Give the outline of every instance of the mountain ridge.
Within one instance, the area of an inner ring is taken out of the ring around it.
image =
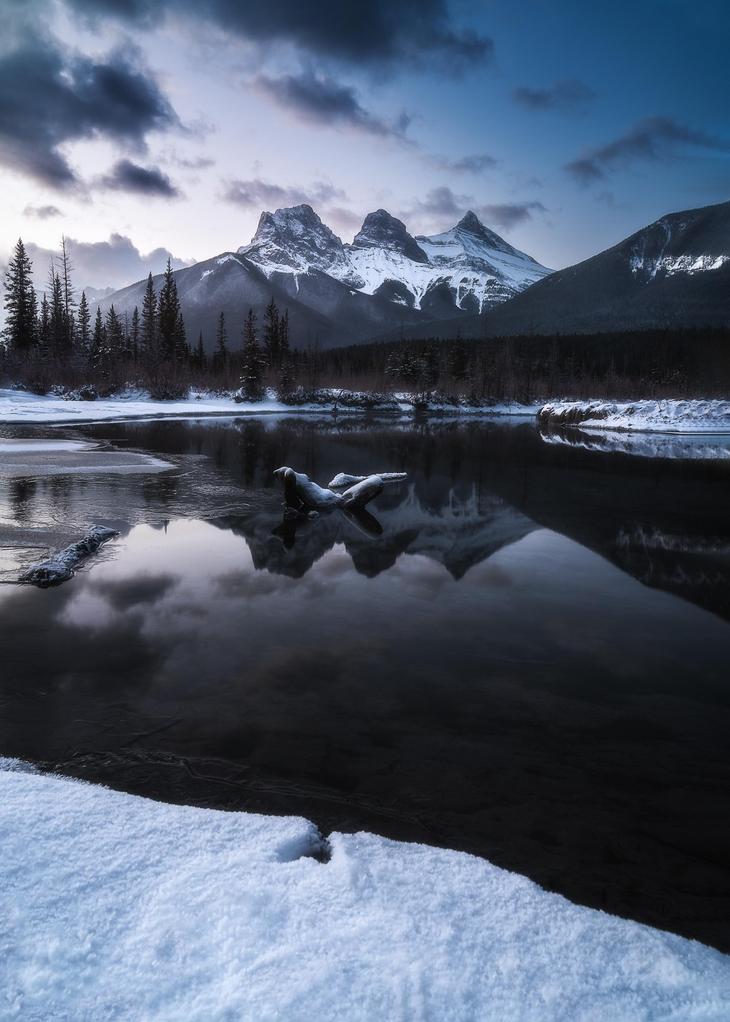
[[[493,308],[480,315],[454,319],[447,324],[431,322],[431,329],[469,337],[481,337],[619,332],[624,330],[681,329],[730,325],[730,201],[708,206],[666,214],[605,250],[550,275],[500,308]]]
[[[448,232],[415,240],[402,222],[383,209],[368,214],[351,244],[344,244],[308,203],[261,213],[255,234],[248,244],[174,272],[189,339],[195,339],[201,331],[210,349],[220,312],[224,312],[234,348],[249,306],[260,316],[271,299],[289,309],[292,341],[300,346],[312,344],[334,347],[371,339],[390,329],[406,329],[436,318],[466,315],[507,299],[551,271],[507,243],[470,213]],[[139,281],[98,301],[103,311],[113,303],[118,314],[130,314],[136,304],[140,309],[145,281]]]

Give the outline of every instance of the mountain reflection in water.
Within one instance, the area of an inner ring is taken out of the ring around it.
[[[730,545],[730,497],[725,466],[639,459],[544,444],[534,428],[476,424],[405,429],[290,422],[108,424],[85,431],[171,459],[176,470],[152,477],[16,480],[0,484],[0,529],[27,544],[93,520],[117,524],[125,533],[99,560],[57,591],[1,588],[0,611],[4,671],[0,685],[0,751],[151,796],[212,806],[306,814],[326,830],[359,828],[471,850],[583,902],[728,947],[730,832],[727,825],[730,625],[726,554]],[[282,519],[281,492],[270,473],[285,462],[324,482],[338,471],[408,470],[408,484],[386,489],[359,521],[336,511],[299,524]]]

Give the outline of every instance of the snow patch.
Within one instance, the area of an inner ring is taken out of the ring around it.
[[[0,914],[4,921],[2,1014],[7,1019],[144,1019],[150,1022],[299,1021],[370,1022],[374,1019],[449,1019],[453,1022],[578,1022],[659,1018],[717,1022],[730,1016],[730,958],[698,943],[572,904],[521,877],[468,854],[387,840],[370,834],[332,834],[329,863],[290,854],[318,842],[317,830],[305,820],[166,805],[55,776],[0,771]]]
[[[707,433],[730,434],[730,401],[715,399],[691,400],[660,399],[621,403],[600,400],[588,402],[573,401],[553,402],[543,405],[538,412],[538,421],[545,427],[578,425],[582,428],[675,433]]]

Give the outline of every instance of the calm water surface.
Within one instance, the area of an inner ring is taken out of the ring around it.
[[[94,522],[114,525],[122,535],[68,584],[53,590],[0,586],[0,752],[157,798],[222,808],[303,814],[330,829],[361,829],[473,851],[574,899],[730,949],[730,754],[730,463],[658,461],[544,443],[532,425],[441,423],[408,428],[347,422],[212,420],[101,425],[59,435],[84,436],[160,455],[175,467],[155,476],[71,475],[0,479],[0,570],[25,548],[64,545]],[[359,522],[336,513],[296,526],[284,520],[271,472],[285,462],[325,483],[338,471],[408,470],[409,484],[388,488]]]

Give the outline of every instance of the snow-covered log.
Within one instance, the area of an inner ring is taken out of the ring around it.
[[[339,508],[345,510],[358,510],[363,508],[381,492],[386,481],[399,481],[406,478],[405,473],[391,473],[357,476],[340,473],[333,480],[329,488],[321,487],[310,479],[306,474],[297,472],[287,466],[281,466],[273,474],[283,482],[286,508],[303,514],[313,511],[329,511]],[[333,486],[348,487],[341,492],[336,492]]]
[[[332,479],[328,485],[330,489],[337,490],[353,486],[358,483],[363,482],[370,477],[358,475],[353,475],[340,472]],[[397,472],[384,472],[375,474],[385,483],[406,481],[407,473]]]
[[[44,586],[56,585],[73,577],[76,568],[91,555],[95,553],[102,544],[118,535],[115,530],[106,527],[94,525],[82,539],[54,554],[46,560],[32,565],[20,576],[20,582]]]

